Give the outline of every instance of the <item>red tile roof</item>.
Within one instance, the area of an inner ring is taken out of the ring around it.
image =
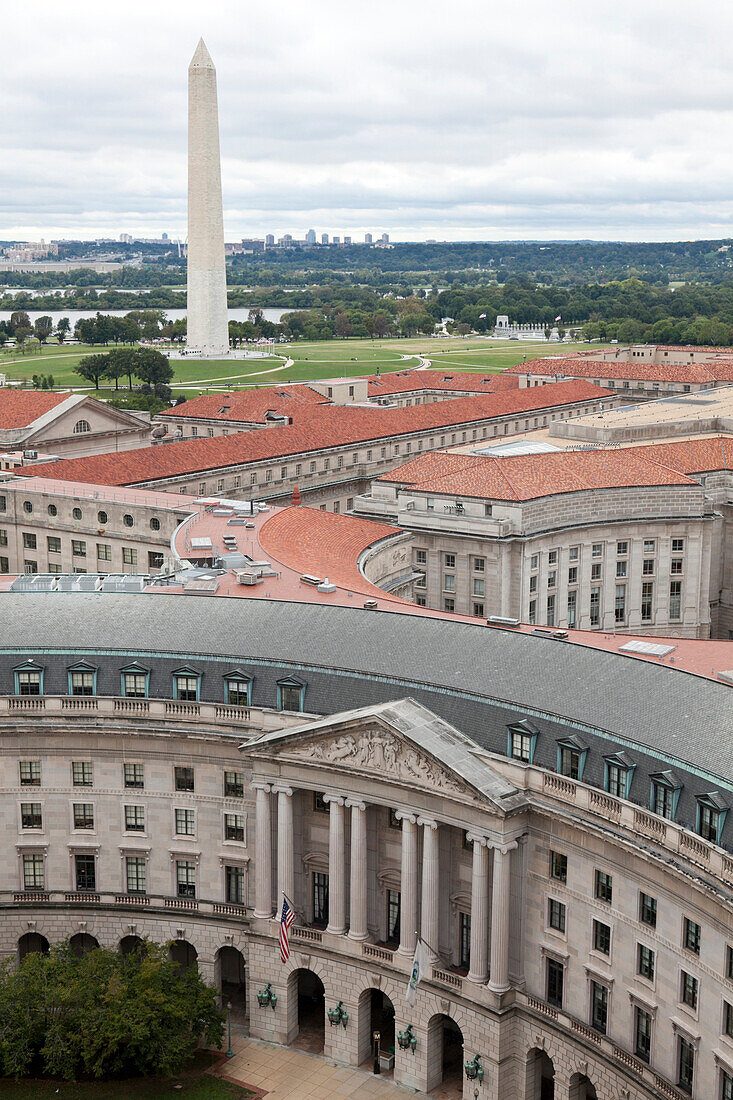
[[[41,464],[28,468],[34,475],[115,485],[132,485],[195,474],[199,472],[286,457],[341,446],[364,444],[420,431],[466,426],[486,419],[511,415],[522,416],[548,409],[592,401],[613,394],[584,381],[569,381],[555,385],[460,398],[407,408],[384,409],[377,406],[315,405],[302,412],[296,423],[221,437],[179,441],[112,454],[105,454]]]
[[[635,362],[594,360],[581,357],[558,357],[550,359],[535,359],[507,368],[506,375],[530,374],[545,377],[563,376],[567,377],[596,379],[602,382],[606,379],[669,382],[684,384],[707,385],[716,381],[733,381],[733,360],[723,360],[677,365],[670,363]]]
[[[400,393],[407,393],[433,390],[446,392],[491,393],[506,389],[515,389],[518,385],[518,381],[515,377],[504,372],[493,374],[484,374],[480,372],[458,372],[449,370],[417,370],[416,369],[388,373],[378,376],[373,376],[368,379],[368,397],[374,399]]]
[[[199,396],[165,411],[163,417],[182,417],[216,421],[263,423],[268,412],[290,416],[296,407],[326,403],[328,399],[305,384],[288,387],[264,387],[252,390]]]
[[[358,567],[358,561],[362,552],[381,539],[401,534],[401,529],[379,523],[336,514],[301,506],[287,508],[274,513],[259,530],[259,542],[269,559],[294,569],[300,573],[326,577],[339,587],[383,599],[388,595],[364,577]]]
[[[418,491],[459,497],[520,502],[563,493],[639,486],[690,485],[695,483],[683,474],[645,455],[621,449],[612,451],[561,452],[500,457],[463,455],[434,452],[420,457],[390,473],[381,476],[378,480],[410,486]]]
[[[733,438],[725,436],[710,436],[670,443],[652,444],[644,446],[625,448],[624,453],[629,453],[638,458],[651,460],[684,474],[703,473],[712,471],[733,470]]]
[[[22,390],[11,388],[1,388],[0,393],[0,429],[14,429],[27,427],[40,417],[66,401],[72,396],[70,392],[57,392],[30,390]]]

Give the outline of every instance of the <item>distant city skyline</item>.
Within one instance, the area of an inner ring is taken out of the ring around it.
[[[287,0],[249,12],[246,27],[233,0],[202,8],[188,0],[151,5],[129,0],[121,17],[82,0],[63,10],[45,0],[5,12],[6,51],[0,78],[4,109],[0,122],[0,239],[26,240],[158,235],[163,224],[171,237],[184,239],[186,220],[186,64],[202,33],[216,60],[219,77],[225,235],[229,241],[274,232],[298,236],[309,228],[357,241],[380,225],[394,240],[682,240],[733,236],[733,151],[723,137],[732,128],[733,76],[726,45],[733,35],[733,9],[721,0],[706,0],[705,15],[683,0],[620,0],[611,8],[559,0],[551,7],[529,0],[488,14],[479,0],[458,0],[449,18],[433,19],[413,0],[396,7],[379,0],[366,11],[348,11],[331,0],[306,7]]]

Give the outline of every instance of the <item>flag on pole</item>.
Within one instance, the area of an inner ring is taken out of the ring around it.
[[[431,956],[425,944],[418,938],[415,950],[410,978],[408,982],[405,996],[407,1001],[410,1006],[414,1006],[416,999],[416,989],[423,977],[428,971],[431,961]]]
[[[487,318],[487,314],[485,313],[483,313],[479,315],[479,319],[485,319]]]
[[[282,964],[287,962],[290,956],[289,938],[288,931],[295,920],[296,916],[295,912],[289,904],[287,897],[283,896],[283,902],[280,920],[279,942],[281,959]]]
[[[555,319],[555,322],[559,322],[561,319],[561,315],[557,315]]]

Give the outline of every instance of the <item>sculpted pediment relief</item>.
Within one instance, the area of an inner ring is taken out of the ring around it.
[[[317,736],[300,740],[294,744],[286,744],[278,756],[301,760],[305,759],[317,762],[326,762],[342,768],[364,771],[370,774],[464,797],[474,795],[469,787],[413,744],[382,727],[375,726],[352,732],[344,732],[332,737]]]

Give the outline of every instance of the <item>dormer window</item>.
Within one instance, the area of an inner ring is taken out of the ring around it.
[[[43,694],[43,669],[32,661],[28,661],[14,669],[15,694],[23,696],[38,696]]]
[[[304,706],[306,685],[294,678],[285,678],[277,682],[277,709],[280,711],[290,711],[299,712],[304,710]]]
[[[201,675],[195,670],[191,668],[185,667],[177,670],[173,675],[174,698],[180,701],[198,701],[200,694],[200,687]]]
[[[582,782],[588,750],[587,744],[576,737],[568,737],[557,742],[557,773]]]
[[[670,820],[675,819],[682,784],[674,772],[666,771],[651,775],[650,809],[655,813]]]
[[[526,764],[533,764],[537,739],[539,731],[531,722],[526,720],[515,725],[507,726],[508,742],[507,753],[510,758]]]
[[[624,752],[620,752],[605,758],[605,788],[608,793],[619,798],[628,799],[634,770],[636,765],[630,757]]]
[[[68,694],[75,696],[96,696],[97,676],[97,669],[85,662],[81,662],[68,669]]]
[[[727,815],[728,807],[722,797],[716,790],[698,798],[697,815],[697,831],[700,836],[716,845],[720,843]]]

